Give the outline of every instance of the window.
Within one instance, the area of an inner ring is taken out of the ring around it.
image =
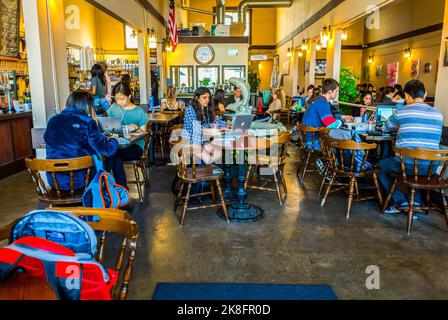
[[[226,17],[225,18],[224,24],[230,26],[232,22],[237,22],[238,20],[238,14],[237,12],[227,11],[225,13]],[[248,37],[250,33],[250,13],[248,10],[246,13],[246,26],[245,33],[242,35]],[[233,18],[228,17],[226,16],[230,16]]]
[[[223,66],[223,83],[229,82],[228,81],[229,79],[233,77],[241,79],[245,79],[246,78],[245,69],[246,69],[245,66]]]
[[[137,32],[130,27],[126,25],[125,26],[125,49],[137,49],[138,47],[138,41]]]
[[[171,66],[171,73],[172,85],[176,88],[192,88],[194,87],[193,80],[193,67],[191,66]]]
[[[219,67],[215,66],[198,66],[197,69],[197,87],[203,86],[208,88],[210,89],[214,89],[219,83]]]

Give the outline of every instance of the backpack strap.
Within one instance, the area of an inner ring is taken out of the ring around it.
[[[102,157],[99,153],[92,155],[93,160],[95,167],[97,171],[98,172],[104,170],[103,165]]]
[[[16,270],[17,266],[22,259],[23,259],[25,255],[21,253],[16,259],[14,262],[10,263],[0,263],[0,282],[7,281],[5,280],[9,279]]]

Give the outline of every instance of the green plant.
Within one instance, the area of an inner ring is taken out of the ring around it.
[[[209,78],[204,78],[199,82],[200,86],[207,87],[210,85],[211,81],[211,79]]]
[[[340,72],[340,86],[339,101],[353,103],[359,98],[359,92],[356,90],[356,86],[360,79],[360,76],[354,72],[352,68],[341,67]],[[351,114],[351,107],[341,106],[340,111],[344,114]]]
[[[250,91],[252,92],[256,92],[259,88],[261,81],[261,80],[258,76],[258,75],[253,69],[249,69],[248,72],[248,82],[250,87]]]

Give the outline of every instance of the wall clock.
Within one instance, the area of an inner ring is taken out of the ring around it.
[[[194,53],[194,57],[197,63],[201,65],[207,65],[211,63],[214,59],[215,58],[215,54],[214,50],[210,45],[206,44],[200,44],[195,48]]]

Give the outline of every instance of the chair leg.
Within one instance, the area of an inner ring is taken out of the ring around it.
[[[180,201],[182,197],[182,195],[184,188],[185,184],[183,181],[179,189],[178,194],[176,197],[173,211],[176,212],[177,209]]]
[[[229,223],[230,222],[228,216],[227,209],[225,201],[222,190],[221,185],[219,180],[216,180],[216,183],[218,191],[219,196],[221,200],[221,203],[224,215],[226,219],[227,223]]]
[[[336,175],[336,173],[333,173],[333,174],[328,185],[323,199],[322,198],[321,206],[323,207],[325,204],[328,196],[331,190],[332,185],[335,177]]]
[[[373,179],[377,194],[379,203],[380,203],[380,207],[384,206],[383,205],[383,198],[380,187],[376,173],[373,173]]]
[[[448,224],[448,203],[445,196],[445,192],[443,189],[439,192],[441,192],[442,200],[443,201],[444,213],[447,224]]]
[[[410,206],[409,205],[408,215],[407,220],[408,218],[407,225],[407,234],[410,235],[411,233],[411,231],[413,220],[414,209],[415,197],[416,190],[413,187],[411,190]]]
[[[215,187],[213,183],[211,182],[210,181],[210,186],[212,199],[215,204],[216,202],[216,196]]]
[[[248,168],[246,175],[246,179],[244,187],[244,188],[246,191],[249,184],[249,179],[251,175],[251,170],[252,172],[253,165],[249,165]]]
[[[307,153],[304,153],[300,161],[300,163],[297,170],[296,176],[300,179],[302,168],[303,167],[306,160]]]
[[[304,179],[307,171],[307,169],[311,155],[311,153],[307,153],[306,161],[304,166],[302,170],[301,182],[302,184],[304,183]]]
[[[283,187],[284,191],[284,192],[287,196],[288,192],[286,181],[284,176],[283,169],[279,169],[279,172]]]
[[[276,190],[280,206],[282,206],[283,205],[282,200],[280,189],[280,188],[277,176],[277,171],[278,170],[274,169],[273,176],[276,188]]]
[[[357,182],[355,177],[351,177],[350,182],[349,188],[348,205],[346,216],[346,219],[349,219],[354,196],[354,191],[355,185]]]
[[[145,184],[148,188],[150,184],[149,173],[149,169],[145,161],[141,161],[142,165],[141,167],[143,172],[143,175],[145,183]]]
[[[395,189],[396,188],[398,183],[398,179],[395,179],[392,185],[385,202],[384,203],[383,208],[381,212],[381,214],[384,214],[385,211],[389,205],[392,198],[392,195]]]
[[[186,196],[185,198],[185,202],[183,206],[182,216],[181,217],[180,226],[183,227],[183,225],[185,217],[187,210],[190,197],[190,195],[192,184],[190,183],[188,183]]]
[[[138,193],[139,195],[139,199],[140,203],[143,203],[143,198],[142,189],[140,181],[140,176],[138,166],[135,164],[133,164],[134,173],[136,181]]]
[[[322,192],[323,188],[325,184],[325,181],[329,173],[330,169],[330,165],[328,163],[324,172],[324,174],[322,178],[318,194],[318,196],[320,196]]]

